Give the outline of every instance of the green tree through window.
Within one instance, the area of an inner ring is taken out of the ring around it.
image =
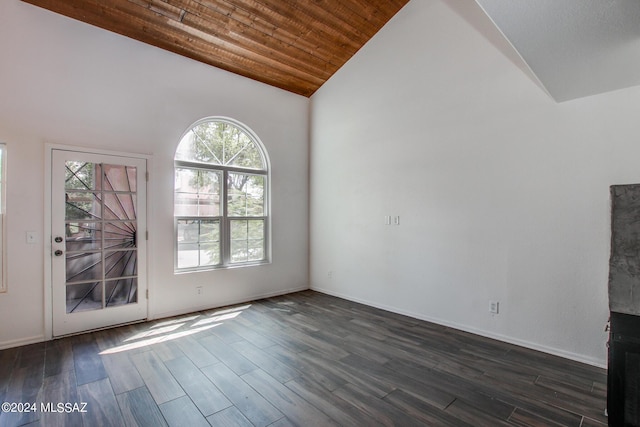
[[[268,261],[268,163],[265,152],[257,138],[247,129],[238,123],[227,119],[208,118],[197,122],[183,137],[178,146],[175,157],[174,211],[176,236],[176,249],[175,264],[176,270],[193,270],[217,268],[233,265],[262,263]]]

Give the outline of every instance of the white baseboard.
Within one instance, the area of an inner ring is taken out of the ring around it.
[[[311,286],[310,289],[318,292],[323,293],[358,303],[421,320],[426,321],[492,339],[527,348],[593,366],[605,369],[607,368],[606,359],[605,361],[598,359],[587,357],[583,355],[519,339],[479,329],[473,327],[423,315],[419,313],[415,313],[372,301],[366,300],[330,290],[315,286]]]
[[[26,345],[43,342],[45,339],[44,335],[35,336],[6,341],[0,342],[0,350]]]

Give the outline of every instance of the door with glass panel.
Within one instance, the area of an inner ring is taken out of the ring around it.
[[[52,150],[52,219],[51,230],[53,335],[58,336],[145,319],[147,315],[146,280],[146,160],[142,159],[62,150]]]

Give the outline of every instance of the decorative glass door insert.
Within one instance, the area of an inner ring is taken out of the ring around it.
[[[134,159],[59,151],[54,151],[52,202],[52,232],[54,319],[54,335],[80,331],[83,325],[91,325],[87,329],[106,326],[146,317],[146,296],[141,310],[141,289],[146,289],[146,285],[141,286],[141,247],[145,242],[138,232],[145,218],[140,216],[140,210],[144,211],[146,187],[141,179],[146,173],[146,162]],[[56,323],[69,325],[79,323],[70,330],[65,329],[56,331]],[[120,308],[116,316],[106,313],[115,308]],[[61,303],[64,297],[63,307],[55,307]],[[122,310],[131,305],[133,310]]]
[[[136,184],[137,168],[132,166],[101,164],[79,161],[65,161],[65,197],[66,203],[65,218],[66,264],[66,313],[88,310],[104,309],[108,307],[137,302],[137,224],[136,217],[137,205]]]

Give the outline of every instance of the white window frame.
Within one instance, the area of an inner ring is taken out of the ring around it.
[[[271,260],[271,238],[270,182],[271,172],[270,161],[265,147],[255,133],[245,125],[233,119],[225,117],[208,117],[199,120],[190,126],[180,139],[194,128],[203,123],[214,121],[227,123],[238,128],[248,135],[261,153],[265,167],[264,169],[246,168],[209,163],[194,162],[174,159],[174,172],[178,168],[221,172],[220,216],[174,216],[174,273],[181,273],[222,269],[269,264]],[[220,263],[212,265],[178,268],[178,220],[220,220]],[[235,172],[250,175],[264,176],[264,211],[263,216],[253,216],[249,217],[229,216],[227,200],[228,188],[228,174]],[[264,220],[264,256],[262,260],[239,262],[231,262],[231,224],[232,220]],[[176,191],[174,186],[174,209]]]
[[[0,293],[8,292],[7,279],[6,247],[6,172],[7,160],[6,162],[7,153],[6,144],[0,142],[0,160],[1,164],[0,166],[1,170],[0,177]]]

